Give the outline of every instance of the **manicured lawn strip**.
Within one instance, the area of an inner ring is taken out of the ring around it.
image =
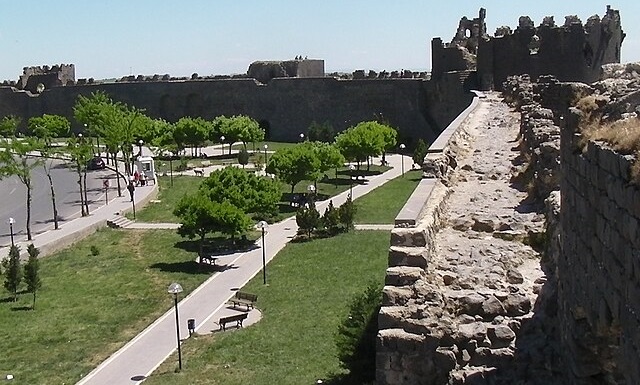
[[[258,306],[264,317],[256,324],[240,330],[202,336],[186,341],[183,348],[184,370],[180,373],[174,373],[178,361],[174,354],[144,384],[149,385],[180,384],[270,385],[275,384],[314,384],[317,379],[327,379],[343,372],[339,365],[335,341],[338,326],[348,312],[348,303],[354,295],[362,293],[372,281],[382,284],[387,266],[389,239],[387,232],[371,231],[356,231],[331,238],[288,244],[267,267],[269,286],[263,286],[260,273],[241,290],[258,294]]]
[[[366,195],[353,201],[357,208],[355,219],[355,223],[360,224],[393,224],[395,218],[413,192],[420,181],[421,177],[421,171],[416,170],[405,173],[404,177],[398,177],[375,189]]]
[[[128,231],[104,229],[68,249],[41,260],[42,289],[38,293],[35,310],[27,310],[31,305],[32,295],[24,293],[16,303],[6,300],[6,291],[0,298],[0,374],[12,373],[17,384],[73,384],[137,334],[173,305],[172,299],[166,292],[168,285],[175,281],[182,283],[186,295],[208,278],[211,274],[198,272],[196,263],[192,261],[194,255],[174,245],[185,245],[174,231]],[[89,250],[91,245],[99,246],[100,254],[94,257]]]
[[[178,218],[173,215],[173,211],[178,201],[185,195],[196,191],[204,178],[181,175],[174,175],[173,180],[173,187],[170,183],[170,177],[164,177],[162,176],[158,178],[159,188],[159,193],[157,199],[161,202],[150,203],[143,209],[137,211],[136,216],[137,221],[144,222],[162,222],[175,223],[179,222]],[[134,218],[130,212],[127,217],[131,219]]]

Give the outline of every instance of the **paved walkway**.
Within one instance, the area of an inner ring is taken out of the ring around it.
[[[78,385],[137,384],[149,375],[176,350],[175,317],[173,307],[123,347],[102,363],[79,382]],[[227,268],[214,274],[198,288],[180,301],[179,308],[181,339],[189,338],[186,323],[187,319],[196,319],[196,333],[207,333],[217,328],[213,322],[220,318],[238,311],[226,306],[227,301],[254,276],[262,270],[262,259],[263,251],[259,246],[252,250],[229,255],[226,262],[222,262]],[[265,238],[265,257],[268,262],[297,234],[296,218],[292,217],[269,226]],[[400,175],[402,158],[398,155],[388,155],[387,159],[393,168],[382,175],[371,177],[367,183],[354,185],[353,190],[354,199],[367,193],[373,189]],[[339,206],[346,201],[349,190],[331,198],[335,206]],[[330,201],[326,200],[317,204],[318,210],[323,213]],[[247,322],[254,322],[260,317],[255,312]],[[405,160],[405,166],[411,160]],[[269,280],[267,267],[267,281]]]

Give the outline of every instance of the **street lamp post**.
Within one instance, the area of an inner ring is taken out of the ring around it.
[[[144,143],[145,142],[141,139],[138,141],[139,153],[138,157],[141,157],[142,155],[142,147]]]
[[[313,202],[315,199],[315,193],[316,189],[315,185],[311,184],[310,183],[307,188],[309,195],[309,203]]]
[[[168,293],[173,294],[174,296],[175,315],[176,321],[176,326],[177,346],[178,354],[179,370],[182,370],[181,344],[180,337],[179,321],[178,304],[178,294],[184,290],[180,284],[173,282],[168,288]]]
[[[257,223],[257,228],[261,229],[262,235],[262,252],[263,274],[263,284],[267,284],[266,277],[266,259],[265,238],[265,231],[268,226],[267,222],[265,221],[261,221]]]
[[[299,135],[301,143],[303,140],[304,142],[304,137],[305,137],[304,133],[300,133]]]
[[[406,146],[404,144],[400,144],[399,146],[401,154],[400,153],[401,157],[401,176],[404,177],[404,155],[401,153],[403,153]]]
[[[264,144],[264,149],[265,165],[265,170],[266,172],[266,168],[268,161],[267,157],[267,153],[268,145],[267,144]]]
[[[221,136],[220,138],[221,144],[221,153],[224,157],[224,144],[225,136]]]
[[[14,235],[13,226],[15,221],[13,217],[10,217],[8,222],[10,227],[10,231],[11,243],[12,247],[15,246],[14,239]]]
[[[352,192],[353,184],[353,171],[355,170],[355,166],[352,164],[349,165],[350,177],[350,192],[349,196],[352,200],[353,198]]]

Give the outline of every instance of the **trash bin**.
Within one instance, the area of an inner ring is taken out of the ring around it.
[[[195,319],[188,319],[187,322],[188,331],[190,336],[195,332]]]

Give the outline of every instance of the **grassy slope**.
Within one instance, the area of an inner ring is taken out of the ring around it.
[[[421,171],[416,170],[405,173],[404,177],[398,177],[377,188],[370,193],[354,201],[357,208],[355,222],[359,224],[393,224],[395,218],[420,181],[421,175]]]

